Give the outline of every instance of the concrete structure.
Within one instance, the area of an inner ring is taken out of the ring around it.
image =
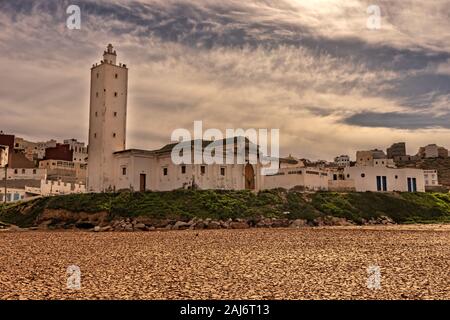
[[[334,158],[334,164],[338,166],[339,167],[345,167],[350,166],[350,157],[347,155],[341,155]]]
[[[69,149],[73,151],[73,156],[72,161],[75,162],[80,163],[87,164],[87,158],[88,156],[87,147],[85,147],[85,143],[77,141],[76,139],[66,139],[65,141],[64,139],[64,144],[69,145]]]
[[[8,168],[7,171],[7,179],[10,180],[21,180],[26,179],[37,180],[46,179],[47,173],[48,172],[44,169],[40,168]]]
[[[304,167],[288,167],[286,168],[280,168],[277,174],[265,176],[262,177],[263,181],[263,189],[272,189],[281,188],[290,189],[294,188],[306,191],[313,191],[328,190],[328,183],[329,177],[327,171],[318,168]]]
[[[60,195],[78,193],[85,193],[86,189],[84,184],[78,184],[66,183],[61,181],[57,181],[41,180],[40,191],[40,195],[45,196]]]
[[[418,157],[423,159],[432,158],[447,158],[449,155],[448,149],[444,148],[445,147],[440,147],[435,144],[430,144],[428,145],[420,148],[417,155]]]
[[[391,147],[387,148],[387,158],[390,159],[395,159],[395,157],[401,157],[406,156],[406,143],[404,142],[399,142],[391,145]]]
[[[393,159],[388,159],[386,155],[382,150],[374,149],[375,150],[363,151],[357,151],[356,156],[356,166],[379,166],[383,167],[387,166],[391,167],[395,167],[395,163],[394,163]]]

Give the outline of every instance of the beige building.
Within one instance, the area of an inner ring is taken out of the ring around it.
[[[420,148],[417,155],[420,158],[447,158],[449,155],[448,149],[444,148],[445,147],[440,147],[435,144],[430,144],[428,145]]]
[[[65,182],[70,183],[86,184],[87,174],[87,165],[85,164],[76,162],[59,160],[43,160],[39,162],[39,169],[45,170],[47,175],[47,179],[50,180],[56,181],[60,180]]]
[[[375,150],[363,151],[357,151],[356,156],[356,165],[359,166],[377,166],[384,167],[386,166],[391,167],[395,167],[395,164],[393,159],[388,159],[387,156],[382,150],[374,149]]]

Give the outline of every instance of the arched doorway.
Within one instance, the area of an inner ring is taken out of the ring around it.
[[[251,164],[247,164],[245,167],[245,189],[250,190],[254,190],[255,188],[255,176],[253,167]]]

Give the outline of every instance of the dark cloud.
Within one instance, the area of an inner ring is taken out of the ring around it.
[[[361,112],[346,118],[342,122],[352,125],[368,127],[377,127],[401,129],[408,129],[412,130],[416,129],[439,128],[450,129],[450,112],[442,115],[436,115],[428,113],[409,113],[389,112],[385,113],[369,112]]]

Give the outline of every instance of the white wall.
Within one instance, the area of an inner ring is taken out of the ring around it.
[[[408,190],[407,178],[416,178],[417,192],[425,192],[424,173],[422,169],[404,168],[397,168],[375,167],[368,166],[362,167],[355,167],[348,167],[344,169],[344,173],[345,179],[349,179],[354,180],[356,191],[361,192],[370,191],[377,192],[377,176],[386,176],[387,182],[387,191],[396,191],[407,192]]]
[[[328,190],[328,172],[317,168],[300,167],[294,168],[281,168],[276,175],[263,176],[263,189],[270,189],[281,188],[290,189],[298,186],[303,187],[308,190]]]

